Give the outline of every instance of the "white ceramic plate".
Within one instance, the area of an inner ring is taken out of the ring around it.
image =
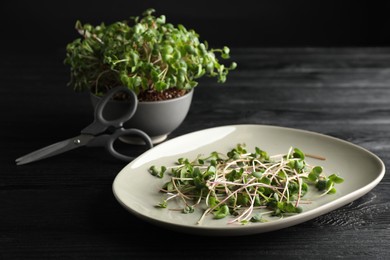
[[[166,228],[188,233],[206,235],[245,235],[271,231],[295,225],[329,212],[353,201],[367,193],[378,184],[385,174],[385,164],[374,154],[360,147],[345,141],[318,133],[288,128],[260,125],[232,125],[213,128],[195,132],[172,139],[153,148],[143,154],[130,163],[118,174],[113,183],[113,192],[119,203],[132,213],[141,218],[152,223]],[[193,159],[200,154],[206,155],[213,151],[226,153],[240,143],[245,143],[248,151],[252,151],[256,146],[268,152],[269,155],[284,153],[292,146],[300,149],[306,153],[318,155],[325,157],[325,161],[306,158],[310,164],[323,166],[326,176],[336,172],[345,179],[344,183],[336,185],[337,193],[315,198],[311,204],[302,205],[303,213],[286,217],[281,219],[277,218],[266,223],[250,223],[246,225],[234,224],[228,224],[228,219],[214,220],[211,215],[200,225],[196,224],[202,213],[199,209],[191,214],[183,214],[177,211],[155,208],[156,203],[161,202],[163,194],[159,193],[161,186],[168,180],[169,176],[160,179],[153,176],[148,172],[149,166],[171,166],[181,157]]]

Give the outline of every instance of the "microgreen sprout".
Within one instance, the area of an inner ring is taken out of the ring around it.
[[[162,178],[165,172],[170,175],[170,180],[164,184],[161,190],[167,197],[156,207],[167,208],[169,199],[177,198],[185,204],[181,211],[186,214],[193,213],[196,209],[203,210],[203,214],[198,222],[199,225],[208,214],[212,214],[214,219],[221,219],[231,215],[233,219],[227,223],[247,224],[253,222],[266,222],[263,216],[268,215],[281,217],[288,215],[301,213],[303,209],[300,205],[301,198],[308,192],[309,186],[315,187],[321,192],[321,196],[327,194],[332,194],[336,192],[335,185],[345,181],[340,176],[333,174],[328,177],[323,174],[323,167],[309,165],[304,158],[316,156],[308,156],[297,148],[290,148],[287,153],[271,156],[266,152],[256,147],[254,152],[248,152],[244,144],[239,144],[225,155],[214,151],[207,157],[198,156],[195,160],[191,161],[186,158],[180,158],[175,166],[169,167],[169,171],[165,166],[160,167],[152,166],[148,169],[152,175]],[[258,209],[268,210],[260,213],[254,211]],[[323,156],[317,158],[324,160]]]
[[[226,46],[219,48],[211,48],[206,41],[201,41],[199,34],[192,29],[188,29],[181,24],[175,25],[168,22],[165,15],[155,16],[155,10],[151,8],[143,12],[142,16],[132,17],[126,21],[119,21],[109,24],[102,23],[95,26],[87,23],[83,24],[77,20],[75,27],[80,36],[66,46],[65,64],[70,65],[71,78],[69,84],[76,90],[89,90],[98,95],[102,95],[109,89],[119,86],[124,86],[132,90],[137,94],[153,91],[160,92],[173,88],[188,91],[197,86],[199,79],[205,76],[216,78],[219,83],[225,83],[229,72],[237,67],[237,63],[228,61],[230,57],[230,49]]]

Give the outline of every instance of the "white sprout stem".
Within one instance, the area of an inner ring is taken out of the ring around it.
[[[254,195],[250,197],[251,201],[251,205],[241,214],[236,218],[229,222],[230,223],[232,223],[244,220],[248,220],[250,218],[254,208],[255,198],[258,189],[258,185],[255,189]],[[247,190],[248,194],[250,193]]]
[[[298,195],[295,206],[296,207],[298,206],[300,201],[302,189],[302,184],[301,179],[298,174],[296,170],[294,168],[294,174],[295,172],[296,179],[298,183]]]
[[[172,183],[174,187],[178,193],[185,203],[187,205],[186,199],[190,199],[189,197],[184,194],[179,190],[175,181],[175,179],[179,179],[177,178],[172,177]]]

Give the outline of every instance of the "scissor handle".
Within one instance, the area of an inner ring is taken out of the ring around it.
[[[117,128],[122,127],[124,122],[128,121],[135,113],[138,105],[138,100],[136,94],[132,91],[127,88],[123,87],[116,87],[107,92],[105,96],[100,100],[96,106],[95,111],[95,119],[104,125],[108,126],[112,126]],[[131,105],[129,109],[127,109],[125,113],[121,116],[118,118],[112,120],[108,120],[103,116],[103,112],[107,104],[116,93],[118,93],[119,92],[125,92],[130,95],[129,96],[130,100],[129,101]]]
[[[128,121],[135,113],[138,105],[138,100],[136,94],[132,91],[127,88],[123,87],[116,87],[107,92],[105,96],[96,104],[94,114],[94,119],[93,123],[88,126],[81,131],[82,134],[86,134],[95,135],[100,134],[104,131],[111,126],[115,128],[119,128],[123,126],[123,123]],[[103,115],[103,112],[106,106],[113,96],[119,92],[124,92],[129,94],[130,101],[130,106],[127,110],[123,112],[122,116],[111,120],[107,120]]]
[[[146,145],[149,147],[147,148],[152,148],[153,146],[152,140],[150,138],[146,133],[138,129],[130,129],[118,128],[112,135],[108,136],[108,140],[106,140],[105,144],[106,148],[110,154],[116,158],[127,162],[132,161],[135,157],[125,155],[117,151],[114,147],[114,142],[120,137],[126,135],[134,135],[138,136],[144,140]]]

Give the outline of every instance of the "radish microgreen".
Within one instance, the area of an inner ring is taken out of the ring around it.
[[[148,171],[156,177],[163,178],[165,172],[170,175],[169,181],[164,184],[161,190],[167,197],[156,207],[163,208],[168,208],[168,201],[175,198],[184,203],[181,212],[188,214],[198,210],[203,210],[203,214],[197,224],[201,224],[203,220],[208,214],[212,214],[214,219],[220,219],[230,216],[234,217],[229,223],[247,224],[253,222],[267,222],[262,216],[266,214],[281,217],[288,215],[301,213],[303,209],[300,205],[300,201],[308,191],[310,186],[315,187],[321,192],[321,196],[327,194],[332,194],[336,192],[335,185],[345,181],[339,175],[333,174],[328,177],[323,174],[324,170],[322,166],[312,166],[306,161],[306,157],[312,157],[316,159],[324,159],[320,157],[307,155],[297,148],[290,148],[287,153],[271,156],[266,152],[256,147],[254,153],[247,152],[245,145],[239,144],[225,155],[214,151],[207,157],[198,156],[193,162],[186,158],[179,158],[175,166],[167,167],[163,166],[159,167],[151,166]],[[254,212],[258,209],[262,209],[265,211]]]

